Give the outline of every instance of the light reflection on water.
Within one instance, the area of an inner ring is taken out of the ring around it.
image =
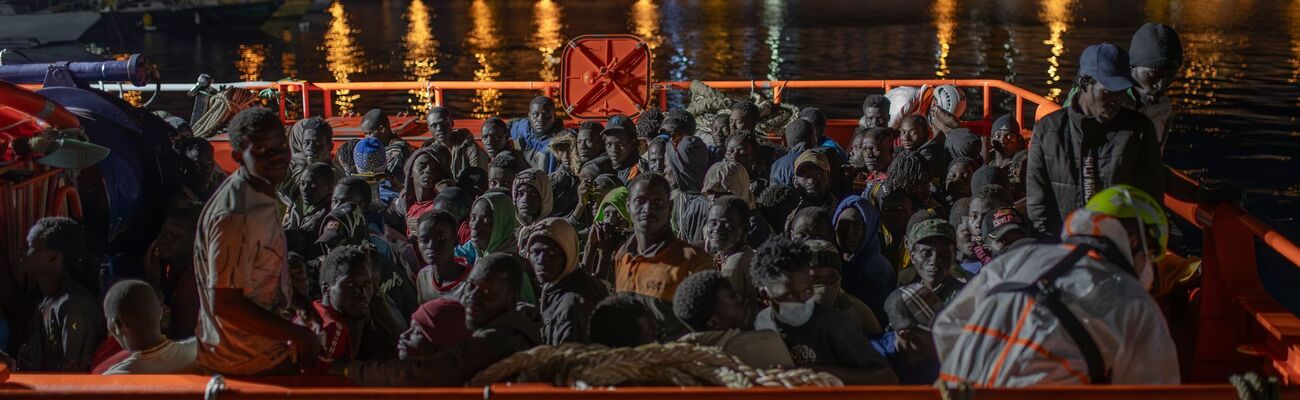
[[[364,49],[356,43],[355,37],[360,32],[351,27],[348,15],[341,0],[336,0],[328,9],[330,20],[324,40],[324,50],[326,54],[327,68],[333,76],[335,82],[351,82],[350,75],[365,72],[364,59]],[[348,90],[338,90],[334,96],[334,101],[339,113],[346,115],[353,113],[354,109],[354,104],[361,96]]]
[[[485,0],[473,0],[470,13],[472,27],[466,43],[479,65],[475,71],[473,80],[477,82],[495,82],[501,73],[492,66],[496,61],[498,49],[500,45],[500,39],[497,35],[493,13],[490,5]],[[481,89],[476,91],[474,102],[473,116],[477,118],[483,118],[495,115],[501,107],[501,94],[499,90],[493,89]]]
[[[1300,145],[1293,137],[1299,135],[1300,77],[1300,0],[1142,0],[1133,2],[1061,0],[886,0],[871,2],[819,0],[606,0],[418,0],[382,1],[336,0],[323,15],[308,15],[303,21],[272,21],[259,32],[144,35],[118,40],[91,38],[111,54],[142,52],[161,63],[168,82],[184,82],[204,71],[220,81],[295,78],[320,81],[444,80],[449,81],[552,80],[558,73],[557,58],[568,40],[586,33],[631,33],[645,38],[654,55],[655,80],[959,78],[980,77],[1001,78],[1060,101],[1076,74],[1079,52],[1090,44],[1108,41],[1127,48],[1133,31],[1146,20],[1171,24],[1181,32],[1186,50],[1184,77],[1169,88],[1178,112],[1168,159],[1191,168],[1207,168],[1228,157],[1265,155],[1291,164],[1236,164],[1225,170],[1231,178],[1273,182],[1251,176],[1250,171],[1294,169]],[[447,94],[448,107],[472,116],[522,116],[531,93],[480,91]],[[399,105],[421,113],[428,94],[397,92],[337,93],[337,111]],[[858,112],[861,94],[788,91],[786,100],[816,103],[833,117],[848,117]],[[174,113],[188,114],[190,100],[162,98],[160,104]],[[676,91],[669,97],[671,105],[683,105],[688,95]],[[1296,184],[1300,177],[1292,173],[1279,180]],[[1006,112],[1004,101],[993,112]]]
[[[407,23],[407,30],[403,38],[403,47],[405,51],[403,62],[405,79],[426,83],[439,72],[438,63],[438,41],[434,36],[431,23],[433,18],[423,0],[411,0],[405,15]],[[408,107],[418,115],[422,116],[427,112],[433,97],[430,92],[425,90],[409,90],[410,95],[407,99]]]

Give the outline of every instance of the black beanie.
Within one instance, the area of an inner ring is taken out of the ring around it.
[[[1167,25],[1151,23],[1146,23],[1134,34],[1129,49],[1130,66],[1135,67],[1144,67],[1163,70],[1180,68],[1183,60],[1183,48],[1177,32]]]

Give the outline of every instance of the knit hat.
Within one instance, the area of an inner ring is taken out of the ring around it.
[[[411,316],[411,326],[417,330],[432,344],[439,350],[449,349],[469,339],[471,334],[465,324],[465,308],[455,300],[446,298],[439,298],[422,304]]]
[[[1000,130],[1005,129],[1015,134],[1020,134],[1020,124],[1015,119],[1013,114],[1004,114],[992,123],[992,128],[990,132],[997,132]]]
[[[1176,69],[1181,66],[1183,59],[1183,49],[1181,41],[1176,31],[1172,28],[1164,24],[1146,23],[1137,30],[1132,39],[1129,49],[1130,66],[1135,67],[1143,67],[1162,70]]]
[[[371,137],[360,140],[355,146],[353,150],[353,155],[354,161],[358,174],[368,174],[372,175],[386,172],[386,164],[387,160],[382,143],[376,138]]]

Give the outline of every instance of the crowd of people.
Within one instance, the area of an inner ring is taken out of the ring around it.
[[[18,273],[35,300],[27,330],[8,345],[16,370],[114,374],[215,373],[239,376],[335,374],[364,385],[459,386],[495,362],[534,346],[580,343],[622,347],[677,341],[717,347],[753,367],[813,368],[852,384],[931,384],[937,380],[999,386],[1069,383],[1177,384],[1178,359],[1165,319],[1151,294],[1162,290],[1154,262],[1165,255],[1170,229],[1160,202],[1165,171],[1160,154],[1170,113],[1164,91],[1179,72],[1183,54],[1176,32],[1164,25],[1145,24],[1127,49],[1104,43],[1083,50],[1078,78],[1064,108],[1037,121],[1030,141],[1010,114],[996,119],[986,140],[960,124],[966,106],[960,89],[951,86],[908,88],[865,97],[860,122],[846,148],[826,136],[827,118],[818,108],[803,108],[777,137],[755,130],[763,109],[738,100],[705,131],[694,116],[678,108],[565,125],[548,97],[533,98],[523,119],[486,118],[478,141],[443,107],[430,108],[426,121],[432,138],[417,147],[395,134],[381,110],[364,114],[364,137],[336,144],[330,125],[320,118],[301,119],[286,130],[277,113],[264,107],[241,111],[226,127],[238,168],[227,176],[215,167],[212,145],[200,138],[177,139],[186,184],[169,200],[165,223],[146,258],[143,276],[119,277],[101,291],[86,268],[86,230],[70,218],[46,217],[31,227]]]

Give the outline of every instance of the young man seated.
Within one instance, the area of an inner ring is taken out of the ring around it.
[[[539,325],[516,308],[524,282],[526,262],[513,254],[493,253],[479,259],[471,273],[462,300],[466,310],[465,323],[472,333],[470,338],[462,343],[428,358],[385,361],[355,361],[336,365],[334,372],[343,374],[359,384],[370,386],[462,386],[479,371],[517,352],[529,349],[542,343]]]
[[[377,323],[374,318],[385,318],[384,314],[371,316],[371,303],[376,299],[374,275],[368,250],[356,245],[343,245],[330,250],[322,264],[320,273],[321,299],[313,303],[313,307],[319,318],[318,334],[322,337],[322,348],[319,358],[319,367],[327,368],[337,361],[356,360],[387,360],[397,358],[396,350],[390,345],[397,341],[398,333],[391,330],[393,323]]]
[[[929,326],[938,312],[953,298],[957,295],[966,282],[954,276],[953,270],[956,260],[956,236],[955,229],[943,219],[929,218],[911,225],[908,231],[907,239],[912,265],[919,276],[919,281],[900,286],[890,297],[901,297],[911,317],[924,326]]]
[[[27,234],[26,251],[19,261],[17,271],[30,279],[39,291],[40,299],[33,314],[29,337],[17,354],[18,370],[29,371],[52,371],[69,372],[90,370],[92,358],[98,345],[105,337],[104,318],[94,295],[69,275],[85,255],[87,238],[84,228],[75,221],[65,217],[46,217],[37,221]]]
[[[104,308],[108,331],[129,355],[123,360],[114,364],[103,372],[104,375],[121,374],[175,374],[199,372],[197,361],[197,341],[192,337],[178,342],[170,340],[162,332],[160,321],[162,310],[160,301],[153,288],[143,281],[135,280],[124,280],[113,285],[105,295]]]
[[[465,288],[465,283],[471,268],[465,258],[455,256],[454,251],[458,241],[455,218],[447,211],[434,211],[421,215],[413,238],[418,249],[418,255],[426,265],[418,271],[415,284],[421,304],[440,298],[446,298],[458,301]]]
[[[838,248],[833,244],[824,240],[810,240],[805,242],[811,252],[812,266],[811,270],[815,301],[820,305],[832,308],[843,313],[855,326],[859,327],[864,335],[869,338],[879,336],[883,331],[878,318],[872,309],[861,300],[850,294],[843,291],[841,273],[843,262]]]
[[[612,348],[633,347],[656,342],[660,336],[660,328],[654,316],[645,304],[633,294],[624,293],[608,297],[597,305],[591,316],[589,342],[593,344],[599,344]]]
[[[692,332],[677,341],[700,345],[720,347],[724,353],[734,356],[747,365],[757,368],[767,368],[775,366],[790,368],[795,365],[787,347],[777,332],[770,330],[755,331],[746,328],[752,324],[749,312],[728,279],[718,271],[707,271],[690,276],[682,283],[674,297],[673,307],[675,316]]]
[[[579,268],[578,237],[572,226],[562,218],[551,217],[542,220],[526,229],[522,235],[524,244],[522,251],[530,262],[536,276],[542,285],[541,310],[544,323],[543,335],[547,344],[556,345],[568,342],[581,343],[587,340],[589,318],[597,303],[608,296],[608,290],[603,283]]]
[[[867,344],[869,340],[839,312],[816,303],[810,263],[810,252],[805,245],[782,236],[770,238],[757,252],[751,271],[761,299],[767,307],[757,315],[755,328],[775,330],[782,335],[794,359],[796,365],[834,374],[847,384],[893,384],[898,381],[887,361]]]

